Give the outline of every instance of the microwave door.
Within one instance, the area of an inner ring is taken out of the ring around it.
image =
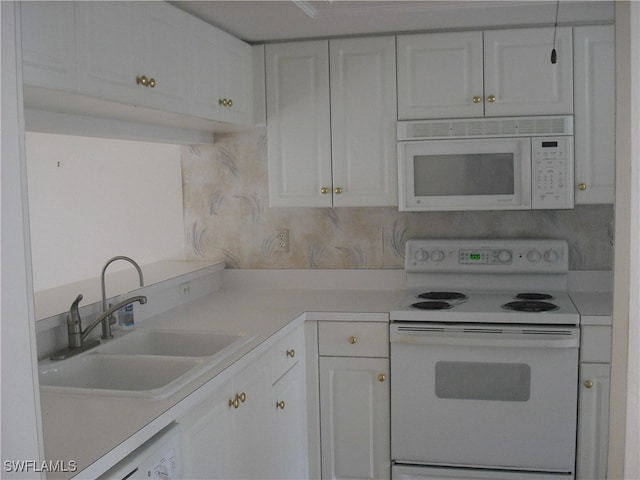
[[[401,205],[408,210],[457,210],[530,209],[530,142],[529,138],[519,139],[506,139],[417,142],[404,144],[400,165],[405,167],[400,177],[405,184],[401,187]]]

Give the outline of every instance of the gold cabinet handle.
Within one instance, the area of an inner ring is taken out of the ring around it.
[[[378,377],[378,381],[380,382],[384,382],[386,379],[386,375],[384,374],[379,374]]]
[[[239,397],[237,394],[234,399],[230,399],[228,404],[230,408],[231,407],[232,407],[236,409],[239,408],[240,402]]]
[[[487,97],[487,101],[490,103],[494,103],[496,100],[496,99],[495,95],[490,95]]]
[[[578,185],[578,189],[582,191],[586,190],[587,188],[587,187],[586,183],[579,183]]]
[[[146,76],[142,75],[143,76],[137,76],[136,78],[136,82],[138,85],[147,86],[149,82],[149,81]]]
[[[285,407],[285,402],[283,401],[278,401],[280,402],[276,402],[276,408],[283,410]]]
[[[148,86],[152,88],[154,88],[156,85],[156,80],[154,78],[150,78],[148,82]]]
[[[477,104],[481,102],[482,101],[482,97],[478,96],[474,96],[472,100],[474,104]]]
[[[584,386],[589,389],[593,387],[593,381],[591,380],[587,380],[584,382]]]
[[[338,195],[342,193],[343,191],[344,190],[340,187],[336,187],[334,190],[335,194],[339,194]]]
[[[239,402],[244,403],[246,401],[247,397],[245,392],[243,392],[238,395]]]
[[[292,358],[296,357],[295,356],[295,350],[293,349],[286,351],[286,356]]]
[[[322,187],[320,190],[321,194],[325,195],[329,192],[329,188],[326,187]]]
[[[348,340],[350,344],[354,345],[357,341],[357,337],[354,336],[350,336]]]

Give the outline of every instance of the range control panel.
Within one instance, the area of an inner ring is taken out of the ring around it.
[[[559,273],[568,272],[568,243],[562,240],[465,240],[408,240],[405,249],[405,271],[410,272],[436,272],[533,273],[538,272]]]

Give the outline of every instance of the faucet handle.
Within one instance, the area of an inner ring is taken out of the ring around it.
[[[83,298],[83,294],[79,294],[72,304],[67,317],[69,346],[72,347],[78,347],[82,345],[81,336],[82,332],[81,319],[78,305]]]

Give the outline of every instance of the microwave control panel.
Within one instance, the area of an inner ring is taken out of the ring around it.
[[[573,170],[573,136],[561,136],[557,137],[532,137],[532,209],[565,209],[574,207]]]

